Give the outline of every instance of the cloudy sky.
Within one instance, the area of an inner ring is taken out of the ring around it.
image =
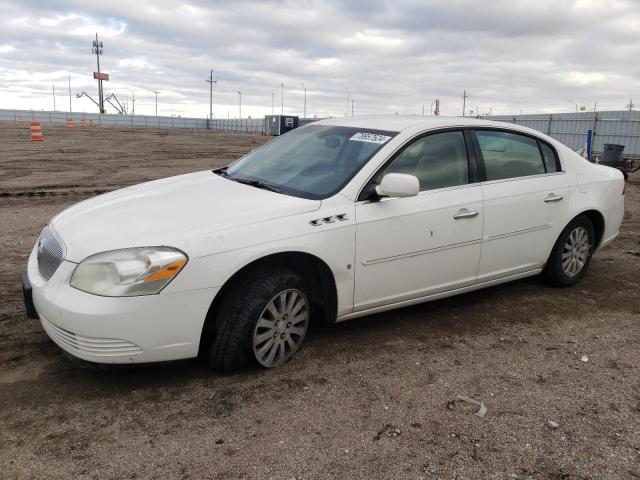
[[[640,106],[640,0],[417,0],[292,1],[110,0],[90,3],[85,0],[0,1],[0,108],[53,109],[52,84],[56,89],[56,108],[69,110],[68,77],[70,71],[72,95],[84,91],[96,98],[97,82],[92,79],[96,58],[90,54],[96,31],[105,45],[100,67],[112,77],[105,85],[106,93],[114,93],[122,100],[136,96],[135,113],[154,114],[154,89],[159,91],[158,114],[207,117],[209,106],[208,70],[215,69],[214,117],[237,117],[240,90],[243,116],[271,114],[272,93],[277,114],[281,108],[281,86],[284,82],[284,112],[303,115],[304,83],[307,88],[307,116],[345,116],[348,94],[356,114],[397,113],[428,113],[433,100],[439,97],[443,115],[462,114],[462,93],[468,91],[467,109],[496,114],[574,111],[573,101],[590,109],[622,109],[634,96]],[[73,111],[97,111],[91,100],[73,98]]]

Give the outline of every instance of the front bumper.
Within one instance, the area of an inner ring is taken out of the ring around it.
[[[83,360],[98,363],[108,363],[112,364],[157,362],[197,357],[203,324],[210,305],[219,288],[210,288],[135,297],[103,297],[82,292],[69,286],[69,280],[76,264],[64,260],[50,280],[46,281],[38,272],[35,250],[29,260],[26,282],[31,285],[32,304],[46,332],[53,341],[65,351]]]
[[[33,301],[33,290],[27,272],[23,272],[21,275],[23,297],[26,313],[28,318],[33,319],[38,319],[39,317],[35,308]]]

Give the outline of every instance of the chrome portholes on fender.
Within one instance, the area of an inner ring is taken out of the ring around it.
[[[323,224],[330,224],[339,221],[341,222],[349,219],[349,216],[345,213],[321,218],[312,220],[309,223],[313,226],[319,226]]]

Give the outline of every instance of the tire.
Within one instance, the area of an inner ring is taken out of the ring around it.
[[[543,272],[543,277],[548,284],[559,287],[569,287],[577,284],[586,273],[590,265],[595,243],[595,234],[593,225],[590,219],[584,215],[580,215],[572,220],[565,228],[558,238],[548,259]],[[585,247],[584,241],[588,242]]]
[[[291,359],[299,349],[308,328],[311,312],[307,285],[303,277],[291,269],[283,267],[267,267],[251,273],[241,281],[235,283],[225,296],[215,318],[216,332],[208,357],[209,365],[214,369],[227,371],[239,369],[257,363],[266,368],[271,368],[279,366]],[[299,306],[299,311],[288,317]],[[292,301],[291,310],[286,309]],[[267,348],[270,341],[272,346]],[[298,321],[295,325],[291,321]]]

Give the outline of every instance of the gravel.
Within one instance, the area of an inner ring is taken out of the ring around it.
[[[636,478],[640,470],[640,256],[640,184],[636,175],[627,186],[625,223],[617,241],[596,255],[588,274],[577,288],[553,289],[533,278],[328,327],[313,325],[303,349],[290,363],[271,371],[255,368],[230,374],[210,373],[198,360],[139,368],[92,370],[70,360],[48,339],[37,322],[24,318],[18,276],[41,228],[51,216],[67,206],[95,194],[150,179],[221,166],[265,141],[264,137],[196,131],[105,128],[72,132],[44,125],[45,142],[29,142],[28,125],[0,124],[0,242],[4,255],[0,278],[0,463],[1,478],[271,478],[275,479],[352,478],[482,478],[607,479]],[[490,410],[485,420],[475,417],[478,406],[453,401],[459,394],[483,400]],[[551,423],[562,425],[558,435]],[[588,353],[588,362],[578,361]]]

